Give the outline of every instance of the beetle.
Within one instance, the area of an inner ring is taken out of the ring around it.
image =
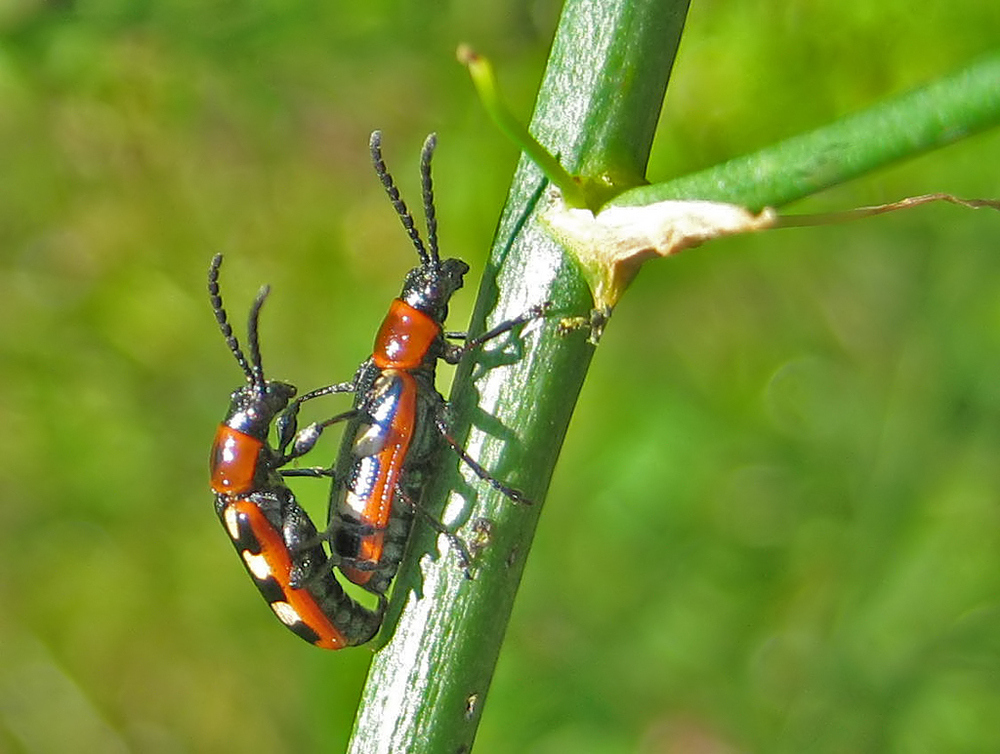
[[[404,551],[424,486],[434,471],[442,439],[481,478],[516,502],[529,503],[522,494],[499,481],[467,454],[449,434],[446,420],[447,404],[434,385],[437,361],[456,364],[472,349],[524,323],[543,316],[548,305],[537,307],[459,345],[447,342],[446,336],[465,339],[462,333],[444,333],[450,298],[462,287],[469,265],[457,258],[440,259],[430,162],[436,145],[435,133],[428,136],[421,152],[420,170],[427,235],[426,245],[382,158],[380,131],[374,131],[369,142],[373,166],[421,261],[407,274],[399,297],[393,300],[375,338],[372,356],[360,366],[354,378],[354,408],[346,426],[331,485],[328,537],[339,568],[350,581],[374,593],[384,594],[395,574]],[[457,538],[427,514],[430,524],[457,544],[465,562],[469,556]]]
[[[225,341],[246,376],[246,384],[232,393],[229,410],[217,429],[210,457],[210,483],[215,496],[215,510],[253,581],[280,621],[297,635],[318,647],[332,650],[368,642],[380,628],[385,600],[373,612],[346,595],[336,578],[317,529],[282,477],[295,475],[330,476],[328,468],[282,469],[287,463],[311,450],[325,427],[344,419],[344,414],[310,425],[296,433],[295,422],[301,402],[351,388],[347,383],[322,387],[293,400],[297,391],[291,384],[265,379],[258,339],[259,314],[270,289],[262,288],[251,307],[248,324],[248,360],[229,324],[218,284],[222,255],[214,256],[209,270],[208,287],[211,304]],[[279,442],[276,448],[268,443],[272,424],[276,427]]]

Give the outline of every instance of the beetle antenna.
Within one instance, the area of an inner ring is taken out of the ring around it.
[[[259,345],[258,326],[260,310],[270,291],[270,286],[263,286],[258,293],[251,308],[248,321],[248,348],[250,357],[251,373],[251,382],[258,393],[262,395],[266,392],[266,387],[263,370],[261,353]]]
[[[388,170],[382,157],[381,144],[381,131],[375,130],[370,137],[370,148],[373,165],[378,176],[388,196],[415,248],[424,266],[435,266],[433,259],[428,253],[416,228],[413,218],[401,197],[392,177]]]
[[[420,165],[424,210],[427,227],[427,244],[430,257],[434,266],[438,266],[440,261],[438,245],[436,213],[434,203],[433,184],[431,172],[431,162],[437,141],[436,134],[431,132],[427,137],[422,148]]]
[[[219,285],[219,272],[224,256],[218,252],[213,258],[210,265],[208,276],[208,289],[210,300],[217,322],[229,349],[235,357],[250,383],[255,382],[254,372],[244,354],[228,320],[227,314],[224,308]]]

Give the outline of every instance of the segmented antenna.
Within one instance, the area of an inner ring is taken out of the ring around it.
[[[234,334],[228,320],[227,314],[224,308],[218,281],[220,268],[223,260],[223,255],[219,253],[212,258],[208,275],[208,289],[210,300],[217,322],[229,349],[235,357],[247,378],[251,383],[255,382],[255,375],[240,346],[238,340]]]
[[[387,168],[383,159],[381,149],[381,131],[375,130],[370,137],[370,148],[373,165],[380,180],[419,256],[423,265],[427,267],[437,267],[436,258],[429,255],[417,230],[412,216],[401,197]]]
[[[427,244],[433,264],[437,266],[440,261],[438,246],[436,213],[434,204],[433,185],[431,173],[431,162],[437,139],[434,132],[427,136],[422,149],[420,166],[424,208],[427,230]]]
[[[266,385],[264,377],[258,334],[258,325],[260,310],[270,291],[270,287],[265,285],[259,291],[251,308],[248,321],[248,346],[251,368],[251,381],[256,391],[262,396],[266,391]]]

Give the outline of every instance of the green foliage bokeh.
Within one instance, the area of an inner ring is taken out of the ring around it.
[[[0,751],[337,751],[347,739],[369,651],[318,652],[279,628],[246,578],[214,517],[206,481],[207,446],[240,374],[214,326],[203,284],[210,256],[224,251],[223,294],[237,324],[260,284],[273,285],[261,326],[265,368],[306,389],[348,377],[369,349],[376,325],[414,257],[368,163],[367,134],[383,128],[386,156],[406,196],[416,198],[416,154],[427,131],[440,133],[435,171],[443,247],[480,271],[517,154],[488,123],[453,52],[465,40],[493,57],[511,104],[528,116],[559,7],[554,3],[109,3],[18,0],[0,9],[0,412],[3,420],[0,541]],[[598,352],[552,486],[479,736],[482,752],[982,751],[1000,749],[998,492],[1000,488],[1000,395],[995,376],[1000,343],[1000,218],[944,205],[838,227],[781,231],[721,242],[646,267],[619,307]],[[947,73],[996,43],[1000,8],[975,0],[938,3],[916,15],[902,2],[775,4],[747,1],[693,5],[649,172],[661,180],[767,144]],[[845,208],[934,191],[997,197],[1000,138],[988,133],[800,204],[802,212]],[[324,485],[306,480],[296,488],[320,518]],[[472,284],[454,305],[450,325],[460,329],[472,305]]]

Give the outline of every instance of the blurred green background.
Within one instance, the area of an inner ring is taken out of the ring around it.
[[[436,172],[443,248],[481,270],[517,153],[487,121],[452,51],[464,40],[493,58],[510,101],[527,119],[560,6],[554,0],[441,3],[383,0],[361,3],[8,0],[0,5],[0,301],[0,751],[339,751],[345,746],[370,651],[322,653],[284,632],[254,593],[212,511],[205,464],[212,433],[241,377],[210,316],[203,278],[212,253],[226,252],[222,292],[239,323],[260,283],[273,285],[261,331],[268,374],[308,388],[349,377],[414,256],[368,164],[367,135],[377,127],[405,196],[414,197],[418,147],[428,130],[440,133]],[[776,232],[725,241],[647,266],[623,301],[600,346],[555,477],[482,724],[476,751],[490,753],[975,752],[1000,750],[1000,507],[1000,216],[934,205],[851,225]],[[924,4],[848,0],[795,3],[735,0],[693,4],[650,168],[653,180],[688,172],[828,121],[959,67],[1000,40],[1000,4],[965,0]],[[933,191],[1000,196],[1000,133],[988,133],[801,203],[794,210],[839,209]],[[297,488],[319,517],[325,485],[304,480]],[[468,320],[475,284],[453,306],[452,328]]]

